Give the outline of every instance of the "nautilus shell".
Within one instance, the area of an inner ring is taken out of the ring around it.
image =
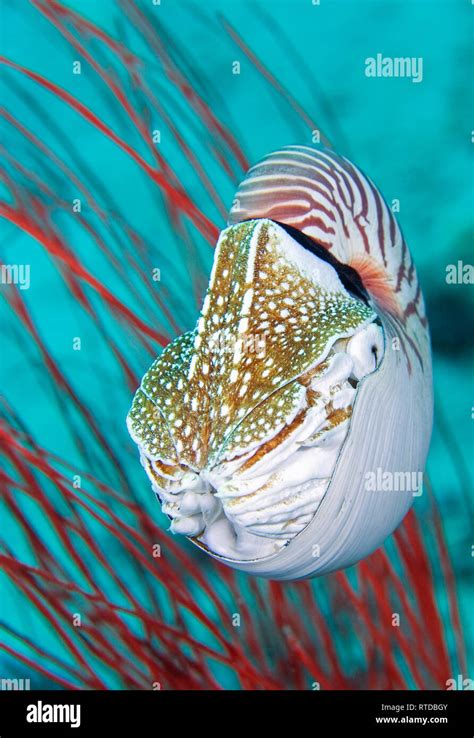
[[[326,573],[351,565],[371,553],[400,523],[419,491],[408,486],[389,488],[368,484],[368,476],[409,474],[409,479],[423,471],[431,433],[432,401],[430,344],[421,291],[411,257],[394,216],[371,181],[346,159],[326,149],[290,146],[268,156],[250,170],[236,193],[227,228],[220,233],[207,292],[196,327],[170,343],[144,376],[127,419],[130,434],[139,446],[141,461],[175,533],[187,536],[210,555],[245,572],[275,579],[297,579]]]

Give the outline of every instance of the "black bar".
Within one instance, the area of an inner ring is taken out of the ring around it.
[[[229,732],[243,731],[243,736],[262,734],[262,738],[289,734],[289,738],[333,737],[333,733],[323,733],[328,727],[335,735],[392,735],[447,736],[472,738],[474,734],[474,693],[469,691],[371,691],[288,691],[284,692],[220,691],[33,691],[0,691],[0,738],[14,738],[26,736],[94,735],[106,730],[106,736],[159,736],[168,732],[226,738]],[[50,717],[71,722],[45,722]],[[41,722],[28,722],[27,715],[31,720],[41,718]],[[55,711],[53,706],[65,706]]]

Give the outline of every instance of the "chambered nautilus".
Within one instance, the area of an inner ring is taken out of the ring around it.
[[[393,214],[372,182],[347,159],[327,149],[291,145],[269,155],[250,169],[237,191],[226,228],[218,239],[208,290],[195,328],[174,339],[145,374],[127,419],[131,436],[139,446],[141,461],[175,533],[185,535],[213,557],[236,569],[274,579],[297,579],[323,574],[351,565],[374,551],[399,524],[413,502],[414,490],[408,485],[395,489],[378,489],[368,483],[368,474],[422,474],[429,444],[432,420],[432,396],[430,342],[422,295],[413,262]]]

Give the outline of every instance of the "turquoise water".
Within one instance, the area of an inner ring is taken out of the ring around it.
[[[467,641],[472,643],[473,627],[467,616],[472,590],[472,454],[474,450],[472,396],[472,284],[446,284],[446,267],[460,260],[467,265],[473,261],[473,214],[474,210],[472,50],[473,7],[467,2],[356,2],[299,0],[264,2],[162,0],[161,4],[138,3],[152,15],[167,39],[167,48],[238,141],[250,163],[284,144],[311,144],[313,131],[304,114],[330,139],[336,150],[354,160],[377,184],[388,201],[400,200],[399,220],[417,265],[432,332],[436,401],[435,426],[427,470],[440,508],[456,578]],[[213,252],[189,220],[183,227],[194,248],[191,268],[186,261],[183,234],[170,227],[163,197],[133,159],[60,100],[14,70],[2,68],[2,95],[7,109],[78,172],[113,220],[102,225],[83,201],[83,217],[90,217],[121,266],[115,270],[71,210],[78,188],[6,122],[1,131],[6,151],[47,182],[57,199],[54,220],[71,249],[88,271],[140,318],[170,339],[177,331],[167,314],[142,289],[142,278],[127,260],[127,241],[118,213],[140,234],[146,247],[146,266],[160,269],[161,281],[152,287],[167,306],[181,332],[194,324],[199,299],[193,297],[193,277],[209,273]],[[48,350],[107,434],[111,449],[126,459],[130,485],[139,491],[144,506],[158,515],[124,425],[132,394],[95,318],[82,309],[47,254],[34,239],[6,221],[2,223],[2,262],[31,264],[31,288],[22,294]],[[242,170],[234,160],[229,176],[212,155],[215,139],[166,76],[158,55],[140,38],[118,2],[83,0],[68,5],[123,42],[142,60],[145,77],[170,118],[171,126],[156,110],[150,112],[149,130],[160,130],[159,149],[194,202],[220,230],[225,219],[172,133],[174,123],[203,167],[224,205],[229,206]],[[83,56],[79,55],[31,4],[19,1],[2,4],[2,44],[4,56],[50,79],[83,102],[149,162],[151,157],[144,141]],[[2,394],[41,445],[79,468],[98,469],[111,485],[115,480],[114,465],[100,457],[91,441],[89,456],[79,451],[59,406],[53,383],[46,381],[42,358],[3,299],[0,305]],[[133,372],[140,377],[151,358],[91,290],[87,291],[106,331],[123,351]],[[417,84],[406,78],[367,78],[364,60],[377,55],[423,58],[423,80]],[[33,613],[20,610],[15,594],[4,582],[0,617],[39,634],[43,632]],[[224,28],[225,18],[283,87],[276,90],[254,66]],[[2,528],[0,535],[19,556],[30,556],[17,530]],[[32,192],[37,186],[6,159],[6,170]],[[113,55],[91,40],[90,53],[114,68]],[[72,410],[70,422],[80,427],[87,444],[88,430]],[[140,92],[130,89],[130,97],[139,108],[144,105]],[[81,75],[72,74],[73,62],[82,62]],[[81,338],[81,351],[73,351],[73,337]],[[233,74],[233,63],[240,62],[240,74]]]

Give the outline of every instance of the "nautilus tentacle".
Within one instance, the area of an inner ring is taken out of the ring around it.
[[[349,161],[325,149],[289,147],[270,155],[250,170],[236,193],[227,228],[219,237],[208,291],[195,329],[174,340],[146,373],[128,416],[128,427],[141,452],[141,460],[175,532],[187,535],[210,554],[238,569],[277,579],[308,577],[348,566],[372,552],[399,524],[419,490],[411,484],[382,487],[370,483],[371,476],[412,479],[423,470],[430,437],[432,405],[430,347],[422,296],[413,263],[396,221],[375,186]]]

